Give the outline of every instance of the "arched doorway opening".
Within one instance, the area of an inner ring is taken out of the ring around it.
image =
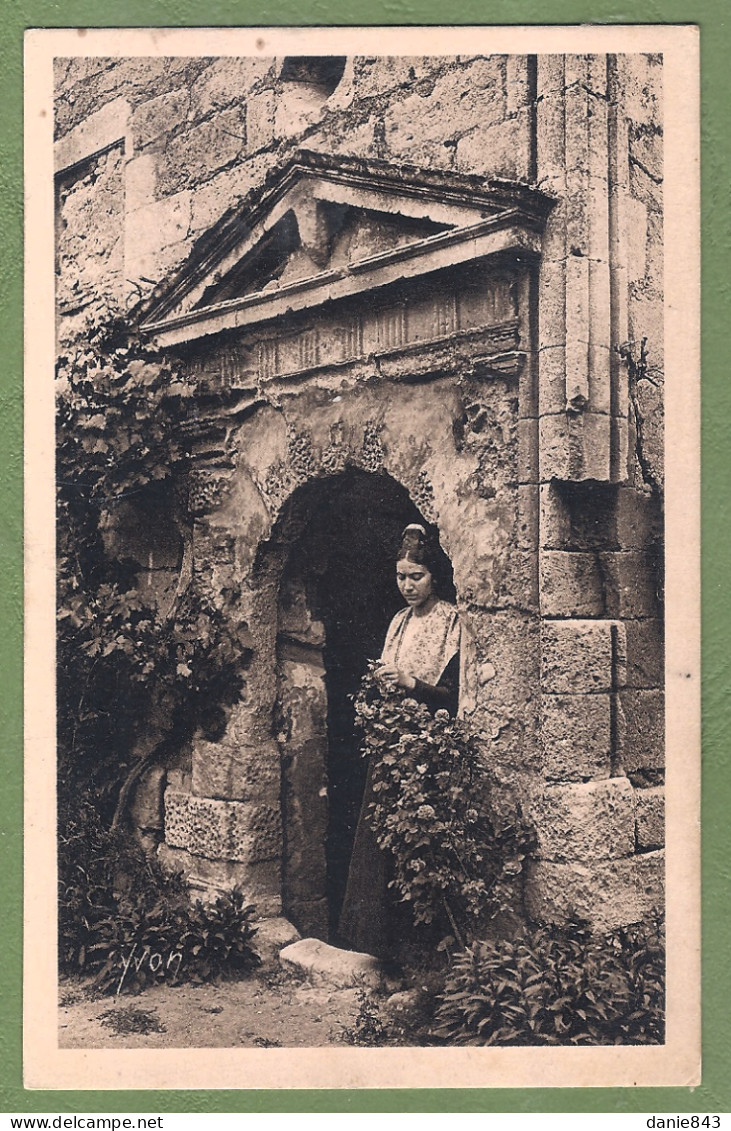
[[[360,753],[351,699],[369,660],[378,658],[390,619],[403,604],[395,582],[395,555],[404,525],[425,520],[405,489],[389,475],[350,469],[338,475],[304,484],[288,501],[270,540],[280,571],[277,599],[277,696],[274,719],[282,760],[282,792],[283,843],[282,888],[283,911],[303,933],[326,939],[334,936],[345,889],[352,846],[364,788],[366,767]]]

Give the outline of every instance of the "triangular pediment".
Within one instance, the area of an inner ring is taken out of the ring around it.
[[[509,229],[514,243],[520,230],[526,232],[525,251],[532,251],[553,201],[526,186],[484,182],[478,178],[420,170],[407,166],[299,151],[285,166],[273,171],[261,187],[230,211],[197,242],[182,269],[155,292],[144,308],[141,327],[170,341],[181,341],[267,318],[343,295],[351,295],[392,281],[401,264],[407,275],[434,269],[435,257],[449,260],[469,253],[468,241],[478,236],[491,238],[496,251],[505,250],[505,237],[494,236]]]

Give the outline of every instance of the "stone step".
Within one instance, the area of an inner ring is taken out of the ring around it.
[[[253,947],[259,954],[265,967],[275,963],[282,949],[300,939],[299,933],[290,921],[282,916],[261,919],[254,924],[257,933],[252,941]]]
[[[383,978],[382,966],[378,959],[368,954],[340,949],[315,938],[306,938],[285,947],[279,954],[280,963],[287,969],[303,972],[316,984],[345,988],[363,985],[376,988],[381,985]]]

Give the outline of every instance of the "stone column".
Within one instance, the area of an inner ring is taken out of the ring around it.
[[[237,619],[249,625],[253,654],[246,671],[242,698],[231,708],[223,735],[213,742],[198,734],[193,740],[191,772],[171,772],[165,794],[165,843],[160,856],[171,866],[184,869],[193,888],[209,896],[237,884],[262,916],[281,914],[282,826],[280,796],[280,752],[272,731],[272,715],[276,691],[275,656],[277,611],[275,578],[271,577],[254,591],[244,588],[236,610]],[[195,568],[204,571],[216,593],[241,575],[241,562],[237,560],[235,538],[204,521],[196,525]]]
[[[546,228],[539,285],[540,423],[542,479],[615,481],[626,478],[627,426],[626,375],[615,348],[626,340],[626,276],[625,230],[626,148],[621,151],[620,121],[613,103],[608,60],[605,56],[538,56],[537,143],[538,177],[541,187],[559,197]]]
[[[635,499],[625,498],[628,475],[627,372],[618,349],[627,339],[628,237],[628,163],[626,123],[618,105],[615,60],[604,56],[539,56],[536,118],[538,181],[559,198],[547,224],[538,283],[539,538],[541,639],[541,725],[544,786],[532,809],[538,836],[537,858],[529,868],[526,890],[528,912],[540,920],[562,922],[575,915],[603,929],[635,921],[662,902],[664,867],[658,831],[658,799],[645,790],[640,800],[626,772],[658,729],[651,723],[644,738],[626,709],[642,691],[627,690],[627,632],[658,616],[653,585],[655,574],[644,541],[641,548],[626,537],[626,514]]]

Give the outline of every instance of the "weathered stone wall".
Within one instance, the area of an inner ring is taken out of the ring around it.
[[[120,135],[126,138],[124,176],[115,187],[105,213],[94,217],[94,232],[76,232],[81,243],[67,257],[64,274],[87,277],[93,264],[93,280],[118,300],[143,294],[183,262],[197,238],[262,180],[270,168],[296,146],[362,156],[528,181],[530,177],[530,86],[527,57],[499,56],[487,58],[361,58],[353,60],[330,97],[299,82],[282,81],[283,58],[58,60],[56,131],[67,142],[75,136],[93,148],[89,123],[107,105],[115,103]],[[124,272],[114,271],[102,279],[98,267],[121,243],[124,248]],[[85,189],[82,183],[70,190],[65,208],[77,208],[74,197]]]
[[[263,911],[278,910],[282,884],[282,750],[273,731],[273,711],[293,742],[284,802],[291,858],[313,849],[304,836],[303,804],[321,826],[318,702],[322,693],[318,665],[281,649],[275,615],[286,554],[258,573],[258,556],[298,488],[354,468],[392,477],[439,530],[452,563],[465,641],[461,708],[492,736],[489,755],[526,798],[539,830],[539,847],[525,887],[529,912],[553,920],[578,912],[603,924],[633,921],[659,901],[662,884],[663,676],[661,563],[662,525],[662,59],[650,55],[343,59],[341,76],[301,82],[284,59],[61,60],[57,64],[61,337],[78,329],[86,304],[100,294],[122,303],[142,298],[180,266],[214,223],[298,147],[535,184],[555,197],[537,270],[521,270],[516,293],[522,366],[519,375],[484,379],[431,356],[416,384],[404,358],[367,360],[344,377],[325,372],[299,386],[273,383],[254,415],[228,432],[226,469],[200,467],[191,481],[194,566],[215,592],[242,591],[235,613],[252,635],[254,655],[245,693],[219,743],[195,742],[192,756],[168,780],[165,854],[206,886],[240,881]],[[376,252],[399,237],[386,226],[359,227],[360,246]],[[210,355],[190,360],[204,374],[247,365],[245,342],[235,364]],[[315,908],[323,888],[316,884],[296,897]],[[456,321],[470,318],[465,299],[456,299]],[[372,315],[373,351],[383,332]]]

